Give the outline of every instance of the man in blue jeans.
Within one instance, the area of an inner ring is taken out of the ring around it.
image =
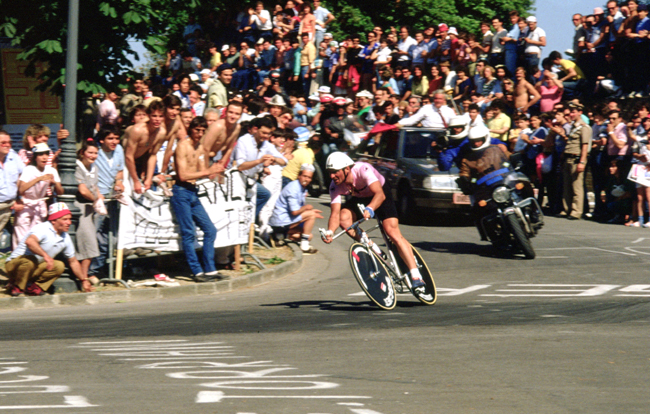
[[[268,141],[274,128],[273,121],[267,117],[256,118],[251,121],[248,133],[240,137],[236,145],[233,158],[236,163],[238,170],[243,172],[247,176],[257,180],[259,174],[267,167],[273,164],[286,165],[287,161],[280,153],[273,144]],[[271,197],[271,192],[258,182],[257,185],[256,206],[255,217],[257,218],[261,210]]]
[[[208,167],[208,156],[200,142],[207,128],[207,122],[204,117],[199,116],[192,120],[188,129],[189,135],[178,142],[174,158],[175,168],[177,179],[170,202],[180,229],[181,239],[187,261],[196,282],[204,282],[227,279],[230,277],[218,273],[215,266],[214,256],[215,252],[214,246],[217,230],[201,203],[197,195],[198,191],[195,185],[196,180],[204,178],[213,179],[225,170],[221,163],[215,163]],[[194,245],[197,227],[203,231],[203,239],[202,262],[199,261]]]

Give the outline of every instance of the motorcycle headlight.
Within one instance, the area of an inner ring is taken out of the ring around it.
[[[510,193],[508,189],[504,186],[500,186],[494,190],[492,194],[492,198],[495,202],[500,203],[505,203],[509,200],[510,196]]]

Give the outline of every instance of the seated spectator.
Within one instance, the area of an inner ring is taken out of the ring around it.
[[[18,155],[26,165],[30,164],[33,154],[31,151],[38,143],[47,143],[48,142],[51,131],[49,127],[39,124],[33,124],[28,127],[23,136],[23,148],[18,153]],[[64,129],[60,129],[57,133],[57,139],[59,143],[59,149],[55,152],[50,151],[50,156],[48,159],[47,165],[56,169],[57,165],[58,157],[61,151],[60,146],[63,139],[69,135],[68,131]]]
[[[20,177],[18,185],[18,192],[22,199],[24,206],[22,210],[16,212],[14,224],[13,246],[16,247],[29,231],[34,226],[45,221],[47,217],[47,209],[46,198],[53,196],[52,187],[56,190],[57,195],[63,194],[63,189],[59,175],[57,170],[47,165],[48,160],[50,156],[50,150],[46,143],[38,143],[32,150],[33,154],[31,164],[26,166]]]
[[[427,96],[431,96],[435,90],[441,89],[443,87],[444,79],[441,74],[438,65],[433,65],[430,70],[431,74],[429,81],[429,88],[426,94]]]
[[[553,51],[548,57],[551,61],[553,65],[559,66],[561,68],[561,72],[559,73],[558,80],[563,83],[565,91],[565,99],[579,96],[583,93],[586,86],[586,79],[584,74],[580,68],[573,62],[562,58],[561,52]]]
[[[71,270],[82,283],[83,292],[90,292],[94,290],[89,281],[83,274],[79,263],[75,256],[75,249],[71,238],[67,232],[71,224],[72,215],[66,204],[58,202],[50,206],[48,221],[34,226],[13,252],[5,264],[5,268],[9,281],[6,288],[12,296],[20,296],[24,294],[32,296],[39,296],[44,295],[58,277],[62,274],[65,269],[63,262],[54,259],[61,251],[66,257]]]
[[[283,188],[291,182],[297,179],[300,171],[300,167],[304,164],[314,164],[316,156],[320,151],[323,145],[319,135],[313,135],[307,128],[301,127],[294,131],[298,136],[296,140],[299,146],[303,143],[307,144],[303,148],[302,146],[293,152],[293,158],[288,161],[287,165],[282,171],[282,184]]]
[[[315,169],[312,164],[302,164],[300,170],[297,180],[291,182],[284,187],[276,204],[271,218],[269,223],[273,228],[276,239],[279,238],[284,238],[284,235],[295,241],[300,241],[300,247],[303,254],[313,254],[318,251],[310,245],[314,223],[316,218],[323,218],[322,211],[316,209],[311,205],[306,203],[305,196],[306,190],[312,180]]]
[[[614,224],[618,224],[629,223],[628,226],[632,226],[639,221],[631,221],[627,222],[631,215],[634,195],[636,191],[634,183],[628,180],[626,174],[622,172],[620,167],[621,161],[615,159],[610,161],[609,174],[608,180],[606,186],[606,205],[607,211],[611,218],[607,223]]]
[[[0,226],[0,233],[3,230],[11,217],[13,209],[18,211],[24,207],[22,203],[15,205],[18,195],[18,186],[19,178],[25,167],[23,162],[11,147],[11,139],[7,131],[0,130]]]
[[[425,96],[428,92],[429,86],[427,77],[424,73],[423,67],[420,65],[415,65],[413,69],[413,78],[412,82],[411,91],[412,95],[421,96]]]

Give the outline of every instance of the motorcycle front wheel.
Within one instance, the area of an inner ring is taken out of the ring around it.
[[[515,214],[510,214],[505,216],[506,221],[509,227],[510,228],[518,246],[520,247],[526,259],[534,259],[536,255],[531,243],[522,226],[522,225]]]

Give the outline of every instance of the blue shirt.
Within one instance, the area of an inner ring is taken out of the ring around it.
[[[105,196],[110,194],[114,186],[117,174],[125,169],[125,158],[122,146],[118,144],[115,150],[111,153],[106,153],[101,147],[98,152],[98,156],[94,164],[98,172],[98,186],[101,194]]]
[[[290,225],[301,221],[301,215],[293,215],[290,213],[300,210],[305,204],[305,199],[306,189],[302,187],[299,180],[294,180],[285,186],[280,195],[277,201],[272,215],[269,221],[269,225],[278,227]]]
[[[27,247],[25,242],[27,238],[33,235],[37,237],[40,247],[52,258],[63,252],[65,257],[69,259],[75,257],[75,249],[70,236],[65,232],[60,235],[56,232],[51,222],[40,223],[34,226],[20,242],[16,248],[12,253],[8,261],[24,255],[34,255],[40,262],[44,261],[43,257],[35,254]]]
[[[18,182],[19,178],[22,173],[25,166],[24,162],[19,158],[15,151],[12,148],[7,155],[2,166],[0,166],[0,202],[4,203],[15,200],[17,198],[18,190]]]
[[[438,47],[438,41],[434,38],[427,43],[428,45],[428,51],[430,52],[437,49]],[[427,58],[427,64],[438,64],[439,60],[439,56],[435,56],[433,57]]]
[[[324,23],[328,20],[328,15],[330,14],[329,10],[326,9],[322,7],[317,7],[313,12],[314,15],[316,19],[317,20]],[[315,27],[316,31],[324,32],[326,28],[316,23]]]

